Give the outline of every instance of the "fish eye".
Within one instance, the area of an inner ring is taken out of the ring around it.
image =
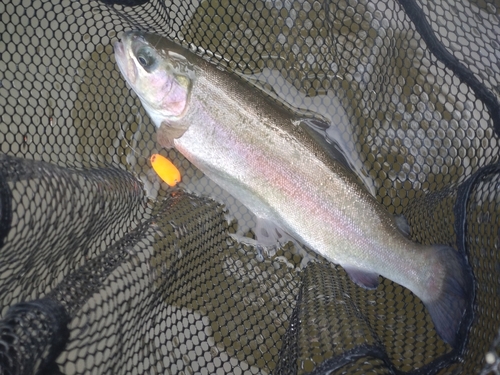
[[[137,60],[141,66],[145,69],[149,71],[153,66],[155,63],[155,58],[149,49],[143,48],[138,51],[136,56]]]

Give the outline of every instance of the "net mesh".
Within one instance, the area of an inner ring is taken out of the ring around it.
[[[314,1],[310,0],[198,1],[31,1],[13,0],[0,4],[0,368],[1,374],[146,374],[307,374],[458,374],[500,374],[500,253],[500,167],[498,163],[500,125],[499,4],[485,1]],[[411,237],[418,242],[448,244],[467,254],[475,279],[475,293],[459,333],[459,345],[454,349],[441,341],[422,302],[409,291],[385,278],[374,292],[354,286],[343,269],[311,254],[300,253],[289,243],[272,256],[259,258],[254,248],[233,240],[232,233],[254,234],[254,215],[214,184],[174,150],[158,150],[155,129],[134,93],[127,87],[115,64],[112,44],[125,30],[144,29],[169,37],[240,76],[301,116],[320,119],[332,126],[316,130],[325,147],[338,151],[371,193],[393,214],[404,215],[411,227]],[[180,168],[184,181],[174,190],[159,182],[147,160],[154,151],[167,156]],[[305,255],[318,259],[302,267]]]

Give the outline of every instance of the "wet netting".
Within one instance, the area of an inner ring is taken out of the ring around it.
[[[500,10],[498,2],[479,0],[336,0],[328,1],[294,0],[129,1],[11,0],[0,2],[0,374],[500,374],[500,141]],[[343,269],[290,242],[272,254],[262,255],[249,243],[236,240],[243,234],[253,238],[254,215],[197,170],[177,151],[160,149],[156,142],[156,131],[136,95],[126,85],[115,63],[113,44],[124,31],[139,29],[167,36],[267,93],[271,99],[306,118],[323,120],[309,122],[322,146],[342,155],[347,166],[390,213],[404,216],[411,228],[410,238],[425,244],[448,244],[466,255],[474,276],[473,294],[453,348],[439,339],[425,306],[410,291],[383,277],[377,290],[365,290],[352,283]],[[169,157],[182,172],[182,182],[175,188],[167,187],[152,170],[148,157],[155,152]]]

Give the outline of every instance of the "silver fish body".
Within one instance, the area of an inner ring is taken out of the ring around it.
[[[409,240],[397,227],[393,218],[341,165],[330,159],[302,128],[293,114],[274,104],[256,89],[183,48],[159,36],[138,32],[129,32],[115,46],[116,59],[124,77],[140,98],[149,115],[158,128],[158,139],[161,144],[175,147],[200,170],[249,208],[258,217],[273,221],[284,230],[329,260],[344,267],[353,281],[366,288],[376,288],[379,274],[409,289],[422,300],[428,309],[438,332],[446,342],[453,344],[466,306],[469,280],[465,261],[459,253],[447,246],[425,246]]]

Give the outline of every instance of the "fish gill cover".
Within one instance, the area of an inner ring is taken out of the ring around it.
[[[493,2],[324,1],[154,1],[130,3],[86,1],[15,1],[0,4],[0,223],[0,372],[7,374],[141,373],[344,374],[431,373],[448,374],[499,373],[500,225],[500,170],[498,163],[499,11]],[[351,282],[342,269],[288,244],[271,256],[257,257],[254,247],[233,241],[232,233],[251,236],[257,231],[252,214],[193,167],[178,152],[157,149],[155,128],[117,69],[112,46],[125,30],[142,29],[170,37],[213,62],[235,72],[305,118],[320,119],[318,140],[342,157],[364,185],[391,214],[404,215],[411,228],[411,239],[424,244],[448,244],[466,255],[474,275],[474,294],[458,335],[458,346],[451,348],[439,338],[422,303],[409,291],[385,278],[374,292],[361,289]],[[162,153],[179,166],[183,180],[175,190],[161,183],[147,162],[152,153]],[[204,196],[226,203],[226,209]]]

